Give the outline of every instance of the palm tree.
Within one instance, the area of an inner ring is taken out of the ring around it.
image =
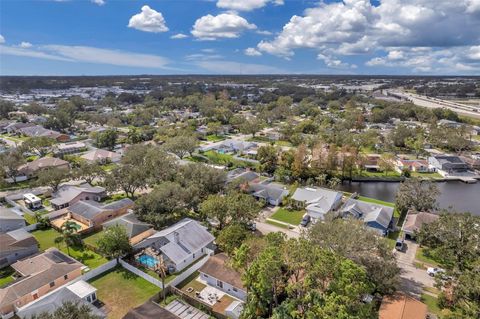
[[[75,222],[69,221],[67,221],[62,225],[61,230],[61,236],[60,236],[55,239],[55,243],[58,244],[62,242],[64,242],[67,248],[67,252],[69,256],[70,254],[69,249],[72,242],[75,237],[78,236],[77,231],[77,226]]]
[[[167,272],[167,267],[164,261],[163,256],[164,255],[160,255],[160,258],[156,260],[159,262],[155,265],[155,272],[161,277],[162,283],[162,294],[163,302],[165,299],[165,279]]]

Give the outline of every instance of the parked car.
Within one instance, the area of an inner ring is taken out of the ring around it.
[[[311,216],[307,214],[305,215],[304,215],[302,220],[300,224],[301,226],[305,227],[309,226],[308,225],[311,221]]]
[[[399,239],[401,238],[397,239],[395,245],[395,249],[398,251],[402,251],[404,247],[404,239]]]
[[[433,277],[437,275],[438,274],[446,272],[443,270],[445,269],[434,267],[431,267],[427,268],[427,274]]]

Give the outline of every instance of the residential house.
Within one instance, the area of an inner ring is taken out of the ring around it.
[[[428,158],[428,162],[431,168],[439,172],[443,176],[467,172],[469,170],[469,166],[462,159],[457,156],[451,155],[435,155]]]
[[[367,171],[371,172],[375,172],[380,171],[380,168],[379,161],[381,157],[379,154],[367,154],[363,163],[363,168]]]
[[[118,163],[121,159],[121,155],[117,153],[106,150],[100,149],[94,149],[96,150],[89,151],[82,155],[81,158],[89,162],[97,162],[101,164],[114,163]]]
[[[425,160],[416,159],[412,160],[406,159],[397,159],[395,162],[395,170],[400,173],[401,173],[405,170],[407,170],[413,172],[423,173],[427,173],[431,171],[429,167],[428,162]]]
[[[18,309],[16,315],[22,319],[28,319],[33,317],[33,315],[37,315],[43,313],[52,313],[66,302],[71,302],[81,306],[87,306],[91,311],[91,313],[99,318],[106,318],[105,313],[92,304],[97,300],[97,289],[83,280],[73,283],[62,287],[49,293],[27,305]]]
[[[414,298],[407,295],[403,293],[397,293],[390,296],[385,296],[382,301],[379,311],[379,319],[427,319],[427,305]]]
[[[260,178],[259,174],[249,169],[241,168],[237,168],[233,170],[232,170],[227,173],[227,183],[229,183],[233,181],[241,181],[247,183],[254,183],[259,182]]]
[[[25,222],[24,218],[10,209],[6,207],[0,206],[0,233],[4,233],[25,227]]]
[[[211,286],[221,290],[230,295],[243,301],[246,301],[247,295],[247,289],[243,284],[241,278],[241,274],[230,266],[228,262],[229,258],[225,254],[222,253],[210,256],[206,263],[199,269],[200,277],[201,279]]]
[[[126,214],[106,222],[103,224],[103,228],[107,229],[110,227],[119,225],[125,228],[127,234],[131,244],[134,245],[138,243],[149,236],[153,235],[154,231],[152,225],[145,222],[140,221],[136,216],[132,210]]]
[[[409,211],[402,229],[407,239],[414,239],[416,232],[420,230],[423,225],[431,223],[435,221],[439,218],[439,215],[427,212],[419,212]]]
[[[32,123],[14,122],[6,126],[4,129],[8,134],[16,134],[20,133],[20,129],[28,127],[36,126]]]
[[[81,276],[84,265],[55,248],[48,248],[45,252],[23,260],[18,261],[10,266],[17,272],[15,273],[21,277],[8,285],[0,289],[0,315],[5,316],[10,316],[20,308],[28,304],[63,285]]]
[[[163,256],[167,266],[172,268],[177,272],[182,270],[193,262],[205,255],[211,253],[214,247],[213,243],[215,239],[213,235],[208,232],[206,228],[196,221],[188,218],[185,218],[173,225],[156,233],[134,246],[136,249],[140,249],[149,247],[160,252]]]
[[[205,151],[214,150],[220,153],[243,153],[253,149],[257,147],[257,143],[253,142],[244,141],[240,140],[229,139],[222,142],[207,146],[201,147],[200,150]]]
[[[101,201],[106,195],[106,189],[102,187],[96,186],[92,186],[87,183],[80,185],[76,186],[72,185],[64,185],[60,187],[58,191],[51,195],[53,198],[50,202],[52,206],[55,210],[59,210],[67,207],[81,200],[87,200]]]
[[[322,188],[297,188],[291,198],[294,204],[298,208],[305,208],[307,213],[307,214],[311,216],[313,222],[324,219],[325,214],[336,210],[341,204],[342,197],[342,193],[328,189]]]
[[[36,176],[40,171],[44,169],[48,169],[52,168],[69,170],[70,166],[68,162],[58,158],[50,157],[44,157],[39,159],[38,159],[23,165],[19,169],[20,174],[27,176],[29,178]]]
[[[88,231],[101,229],[103,223],[117,217],[126,214],[128,210],[134,206],[134,202],[130,198],[125,198],[114,202],[106,204],[99,203],[91,200],[81,200],[76,202],[63,210],[64,214],[56,217],[57,218],[50,220],[53,227],[60,229],[66,221],[70,221],[76,223],[79,227],[78,232],[80,233]]]
[[[249,190],[254,197],[261,200],[265,201],[268,205],[276,206],[280,205],[285,197],[288,196],[289,192],[284,186],[279,184],[273,183],[253,183],[249,185]]]
[[[461,156],[460,159],[462,160],[473,169],[480,170],[480,154],[473,154],[469,156]]]
[[[20,228],[15,230],[4,233],[0,233],[0,268],[5,267],[14,263],[18,260],[32,255],[38,252],[38,243],[36,239],[28,232],[24,228]]]
[[[74,141],[76,142],[63,143],[55,145],[54,151],[55,155],[61,157],[65,155],[73,154],[81,152],[85,150],[86,148],[86,144],[82,142],[78,141]]]
[[[34,125],[32,126],[24,127],[19,129],[18,132],[23,135],[30,137],[48,137],[54,139],[58,142],[66,142],[70,140],[70,138],[68,135],[57,132],[52,130],[46,129],[43,127],[38,125]]]
[[[394,208],[392,207],[362,201],[349,198],[343,206],[340,211],[342,217],[351,217],[362,220],[367,227],[378,232],[382,235],[386,235],[391,227],[391,224],[393,216]]]

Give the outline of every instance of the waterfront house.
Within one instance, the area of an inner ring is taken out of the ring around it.
[[[364,222],[367,227],[378,232],[379,233],[384,236],[386,235],[391,227],[394,209],[395,208],[391,207],[353,199],[349,198],[346,202],[341,209],[340,213],[342,217],[350,217],[361,220]]]
[[[18,260],[32,255],[38,252],[38,243],[36,239],[28,232],[24,228],[20,228],[15,230],[4,233],[0,233],[0,268],[5,267],[14,263]]]
[[[397,159],[394,164],[395,164],[395,170],[400,173],[401,173],[405,170],[412,171],[410,172],[426,173],[430,172],[429,166],[427,161],[426,160],[414,159],[413,160],[407,159]]]
[[[212,252],[214,247],[213,243],[215,238],[207,229],[198,222],[188,218],[186,218],[167,228],[157,232],[134,246],[137,250],[149,247],[155,251],[161,253],[164,258],[165,262],[169,267],[173,268],[175,272],[181,271],[189,265],[203,256]]]
[[[420,230],[423,225],[431,223],[435,221],[439,218],[440,215],[427,212],[421,212],[409,211],[402,229],[406,237],[410,239],[414,239],[416,232]]]
[[[442,176],[449,175],[455,175],[455,174],[468,172],[469,168],[468,164],[465,163],[460,157],[452,155],[435,155],[428,158],[428,163],[430,167],[439,172]]]
[[[264,201],[268,204],[273,206],[277,206],[281,204],[283,200],[289,193],[289,191],[283,187],[284,186],[279,184],[273,183],[253,183],[249,185],[249,190],[254,197]]]
[[[328,189],[322,188],[297,188],[291,198],[293,206],[299,209],[306,209],[307,214],[311,216],[313,222],[324,219],[325,215],[326,214],[337,209],[341,205],[342,193]]]
[[[71,281],[81,276],[84,265],[55,248],[50,248],[40,254],[18,261],[11,266],[20,278],[0,289],[0,315],[5,317],[13,315],[19,309],[50,292]]]

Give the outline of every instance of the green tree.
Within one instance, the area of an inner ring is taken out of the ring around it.
[[[40,170],[37,174],[37,179],[36,184],[40,186],[47,186],[51,187],[52,191],[55,192],[58,190],[59,186],[62,182],[70,177],[69,171],[67,169],[59,168],[48,168]]]
[[[105,172],[102,168],[100,164],[97,162],[80,161],[78,168],[76,168],[73,174],[77,179],[81,179],[85,180],[88,184],[92,184],[92,182],[96,179],[102,178],[105,174]]]
[[[10,112],[16,111],[15,110],[15,106],[13,102],[8,101],[4,100],[0,100],[0,118],[7,119]]]
[[[276,169],[278,161],[278,153],[275,147],[269,145],[267,146],[262,146],[258,148],[257,155],[257,159],[260,161],[261,165],[261,170],[270,174],[274,173]]]
[[[25,162],[25,160],[20,152],[15,150],[9,152],[0,154],[0,166],[3,170],[4,175],[8,178],[12,179],[14,184],[17,182],[16,177],[19,176],[19,170]]]
[[[50,148],[54,145],[56,141],[52,138],[47,137],[43,136],[38,136],[40,137],[33,137],[29,138],[25,141],[22,143],[21,148],[24,152],[32,152],[39,156],[39,157],[43,157],[49,152]]]
[[[115,258],[118,262],[120,257],[130,253],[132,251],[132,247],[128,236],[126,230],[123,226],[119,225],[115,225],[106,229],[102,237],[97,241],[97,245],[100,251],[106,256],[110,258]]]
[[[209,122],[207,125],[209,135],[210,134],[215,134],[213,135],[218,136],[219,133],[222,127],[222,126],[221,122],[217,122],[219,121],[215,122]]]
[[[101,317],[97,316],[92,313],[92,308],[86,305],[87,304],[82,304],[74,303],[70,301],[65,301],[61,306],[57,308],[52,312],[46,312],[38,314],[34,314],[30,319],[101,319]]]
[[[147,188],[147,180],[149,172],[146,172],[144,167],[136,165],[123,165],[113,169],[104,179],[104,184],[107,189],[112,192],[116,191],[121,190],[125,193],[127,197],[131,198],[135,198],[135,192],[139,190]]]
[[[181,158],[185,157],[187,155],[191,155],[195,150],[198,144],[198,140],[194,137],[190,136],[185,136],[181,135],[168,139],[163,146],[165,150],[174,154]]]
[[[113,150],[116,144],[118,138],[118,134],[117,130],[113,129],[109,129],[102,132],[98,132],[93,134],[94,140],[94,144],[99,148],[106,148],[109,150]]]
[[[80,237],[77,232],[77,225],[75,222],[71,221],[66,221],[61,227],[61,236],[55,238],[55,243],[59,244],[63,242],[66,246],[68,255],[70,255],[70,247],[75,245],[81,241]]]
[[[256,118],[253,118],[246,120],[241,124],[240,125],[240,131],[244,134],[252,134],[252,137],[255,137],[255,134],[259,132],[263,127],[263,125],[262,121],[261,121]]]
[[[219,248],[227,254],[232,255],[235,249],[241,246],[244,241],[246,240],[250,233],[245,229],[244,225],[236,223],[228,226],[221,230],[219,234],[216,239],[216,242]]]
[[[436,208],[436,202],[439,192],[437,185],[433,183],[415,178],[410,178],[401,183],[396,194],[396,206],[400,211],[406,213],[409,209],[413,209],[417,211],[428,211]]]

